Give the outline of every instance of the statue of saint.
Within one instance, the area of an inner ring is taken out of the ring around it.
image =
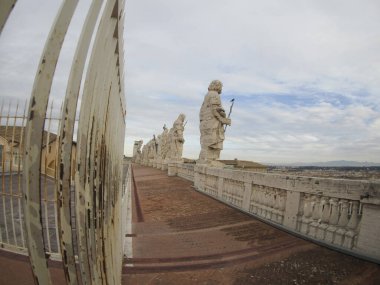
[[[205,96],[200,112],[200,129],[201,137],[200,135],[201,151],[199,157],[199,163],[217,164],[216,160],[220,158],[220,153],[223,148],[224,134],[224,125],[231,125],[231,119],[226,118],[226,114],[221,104],[220,95],[222,91],[222,82],[215,80],[210,83],[208,88],[208,92]]]
[[[154,134],[153,137],[149,142],[149,159],[152,160],[155,158],[156,154],[156,139]]]
[[[169,148],[169,131],[166,126],[165,124],[163,127],[163,131],[161,135],[161,159],[164,160],[166,159],[168,154]]]
[[[161,137],[163,136],[159,135],[158,135],[156,139],[156,143],[157,147],[156,149],[157,151],[157,155],[156,159],[159,160],[161,160],[161,154],[162,142]]]
[[[139,140],[134,142],[133,155],[132,161],[136,163],[140,163],[141,161],[141,157],[142,153],[141,148],[143,144],[143,140]]]
[[[173,160],[180,160],[182,157],[183,148],[184,140],[183,134],[184,130],[184,121],[186,116],[184,114],[180,114],[173,124],[173,127],[170,129],[169,134],[169,139],[170,143],[169,150],[169,158]]]
[[[145,144],[142,149],[141,160],[141,164],[146,165],[148,164],[148,144]]]

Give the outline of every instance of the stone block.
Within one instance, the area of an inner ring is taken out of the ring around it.
[[[363,211],[361,220],[360,229],[358,236],[357,249],[362,252],[370,255],[380,259],[380,224],[379,220],[380,216],[380,205],[376,204],[365,203],[363,206]]]
[[[287,191],[284,220],[284,226],[290,229],[296,229],[297,223],[297,218],[299,210],[300,200],[300,192],[291,191]]]
[[[168,165],[168,176],[176,176],[177,174],[177,164],[175,163],[169,162]]]

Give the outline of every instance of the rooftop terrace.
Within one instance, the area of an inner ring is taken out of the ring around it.
[[[380,284],[380,266],[376,264],[331,250],[299,238],[268,225],[247,214],[241,212],[195,190],[192,182],[179,177],[168,177],[165,171],[133,164],[134,183],[132,189],[132,226],[127,236],[131,242],[124,260],[122,284],[275,284]],[[27,257],[0,250],[0,284],[33,284],[31,269]],[[49,267],[55,284],[65,284],[60,262],[50,262]]]
[[[191,182],[178,177],[168,177],[166,172],[148,167],[134,165],[135,186],[133,199],[134,211],[132,227],[132,256],[128,256],[125,260],[123,280],[124,284],[380,284],[380,266],[375,264],[333,251],[296,237],[268,225],[248,215],[200,193],[194,189]]]

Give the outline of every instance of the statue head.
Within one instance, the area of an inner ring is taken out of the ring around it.
[[[184,121],[186,117],[185,114],[181,113],[178,117],[178,119],[179,119],[183,122]]]
[[[222,89],[223,85],[221,81],[217,80],[213,80],[210,84],[208,88],[209,91],[214,91],[218,92],[219,95],[222,91]]]

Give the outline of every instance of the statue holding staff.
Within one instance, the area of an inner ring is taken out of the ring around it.
[[[223,148],[224,134],[224,125],[231,125],[231,119],[226,117],[226,113],[222,106],[220,96],[222,89],[222,83],[218,80],[213,80],[208,87],[208,93],[205,95],[203,103],[201,107],[199,116],[200,118],[200,136],[201,150],[198,163],[205,163],[215,165],[219,164],[215,161],[220,158],[220,153]]]
[[[173,124],[173,126],[170,130],[169,135],[170,146],[169,147],[169,158],[173,160],[181,160],[182,156],[184,140],[183,134],[184,132],[184,121],[186,116],[185,115],[181,113],[178,117]]]

